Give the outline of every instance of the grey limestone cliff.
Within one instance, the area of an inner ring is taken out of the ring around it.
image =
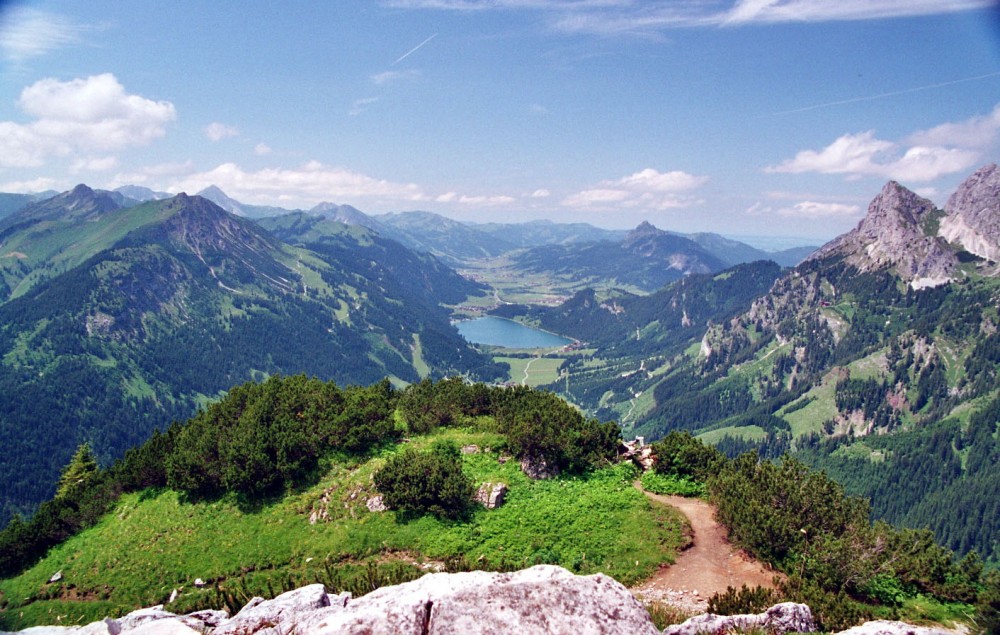
[[[940,234],[944,239],[962,246],[966,251],[993,262],[1000,262],[1000,169],[995,163],[980,169],[967,179],[948,200],[945,207],[947,214],[940,222]]]

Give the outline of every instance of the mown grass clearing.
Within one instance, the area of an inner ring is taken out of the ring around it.
[[[531,387],[535,387],[552,383],[558,380],[560,376],[559,371],[564,361],[560,358],[540,357],[524,358],[502,357],[495,357],[493,361],[510,364],[510,381]]]

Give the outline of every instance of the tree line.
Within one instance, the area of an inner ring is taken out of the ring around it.
[[[298,375],[244,383],[185,422],[172,424],[107,468],[98,469],[89,448],[79,450],[67,464],[55,496],[42,504],[29,520],[17,514],[0,534],[0,576],[12,576],[40,559],[48,549],[97,522],[101,516],[111,510],[121,494],[151,488],[171,488],[195,499],[232,495],[249,504],[315,483],[331,462],[366,456],[379,447],[397,442],[406,434],[425,434],[441,427],[475,424],[476,420],[506,437],[507,449],[517,458],[543,462],[553,470],[583,471],[614,459],[620,439],[619,426],[583,417],[577,410],[554,395],[523,387],[505,388],[466,383],[460,378],[421,381],[400,391],[385,380],[366,386],[339,387],[334,383]],[[419,506],[421,511],[449,514],[472,500],[467,487],[461,486],[458,499],[451,494]],[[424,457],[404,455],[403,464],[430,465]],[[444,448],[432,457],[439,465],[455,456]],[[451,488],[451,477],[440,480]]]

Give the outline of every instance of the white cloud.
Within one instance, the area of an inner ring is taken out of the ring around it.
[[[701,186],[708,182],[708,177],[694,175],[680,171],[660,172],[650,167],[619,179],[603,181],[596,187],[584,190],[563,199],[562,204],[569,207],[580,208],[642,208],[656,210],[673,209],[692,205],[698,202],[687,193]]]
[[[859,178],[863,176],[877,176],[906,181],[920,182],[933,180],[941,176],[965,170],[975,164],[979,157],[979,153],[959,148],[916,145],[904,150],[899,144],[876,138],[873,130],[862,133],[843,135],[821,151],[808,150],[800,151],[794,158],[773,166],[766,167],[764,172],[799,174],[811,172],[825,174],[844,174],[851,178]]]
[[[443,194],[436,196],[433,200],[438,203],[459,203],[457,204],[485,207],[510,205],[516,202],[516,198],[505,195],[495,195],[491,196],[483,195],[465,195],[450,191]]]
[[[932,128],[914,133],[907,139],[908,143],[921,146],[953,146],[965,148],[984,148],[996,143],[1000,129],[1000,103],[988,115],[972,117],[963,121],[945,123]]]
[[[385,71],[371,76],[371,81],[377,85],[382,85],[405,80],[411,81],[417,79],[421,74],[419,70],[407,70],[405,71]]]
[[[987,7],[991,4],[988,0],[901,0],[738,0],[731,10],[726,13],[723,20],[724,24],[799,22],[812,22],[879,19],[938,14]]]
[[[791,217],[817,218],[830,217],[857,216],[862,212],[861,207],[857,205],[849,205],[833,203],[825,203],[809,201],[803,201],[789,208],[782,208],[777,211],[779,215]]]
[[[563,205],[571,207],[585,207],[602,206],[613,203],[619,203],[629,198],[630,193],[624,190],[610,189],[599,189],[593,189],[585,190],[569,196],[562,201]]]
[[[16,63],[32,57],[40,56],[57,49],[78,44],[82,41],[82,35],[91,28],[75,23],[64,16],[35,9],[20,7],[8,7],[5,15],[0,14],[0,49],[7,60]]]
[[[679,192],[694,189],[706,183],[709,178],[702,176],[696,176],[680,171],[660,173],[650,167],[634,174],[620,179],[617,183],[627,187],[657,192]]]
[[[255,156],[264,156],[270,154],[273,150],[266,144],[262,142],[255,146],[253,151]]]
[[[94,157],[83,159],[78,159],[71,164],[70,169],[71,173],[77,173],[83,171],[101,172],[113,169],[118,165],[118,157],[110,156],[105,157]]]
[[[504,195],[487,196],[483,195],[461,195],[456,202],[467,205],[484,206],[503,206],[513,204],[517,199]]]
[[[0,184],[0,191],[15,193],[32,193],[45,191],[53,189],[57,189],[57,180],[47,177],[39,177],[32,180],[24,181],[13,181]]]
[[[372,177],[345,169],[325,166],[315,160],[295,169],[271,168],[250,172],[233,163],[226,163],[206,172],[191,174],[175,181],[167,189],[173,192],[185,191],[191,193],[199,191],[210,185],[216,185],[232,197],[247,203],[276,204],[292,201],[298,204],[316,204],[323,201],[364,199],[397,203],[423,201],[429,198],[418,185],[410,183],[397,183]]]
[[[759,202],[747,209],[746,214],[753,216],[761,216],[776,215],[784,217],[813,219],[855,217],[861,215],[862,209],[859,205],[810,201],[803,201],[793,205],[775,208]]]
[[[351,116],[355,116],[360,114],[366,110],[368,106],[379,101],[379,98],[375,97],[368,97],[355,100],[348,114]]]
[[[140,96],[128,94],[114,76],[110,73],[63,82],[50,78],[38,81],[22,91],[18,104],[22,111],[35,119],[26,124],[8,121],[0,122],[0,167],[40,167],[52,156],[67,157],[78,153],[113,152],[132,146],[145,145],[166,134],[166,125],[176,118],[174,106],[170,102],[149,100]]]
[[[117,173],[105,187],[110,190],[125,185],[136,185],[150,183],[154,185],[166,178],[174,178],[191,172],[194,164],[190,161],[185,162],[156,164],[135,169],[130,172]]]
[[[213,122],[206,126],[203,130],[206,137],[213,142],[217,142],[225,138],[239,136],[239,130],[235,127],[217,122]]]
[[[531,193],[531,198],[546,198],[551,196],[550,190],[542,188],[543,189],[538,189]]]

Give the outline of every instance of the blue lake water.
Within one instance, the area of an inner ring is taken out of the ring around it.
[[[509,348],[527,349],[534,348],[550,348],[564,346],[574,341],[506,319],[495,317],[482,317],[457,323],[456,326],[462,336],[471,343]]]

